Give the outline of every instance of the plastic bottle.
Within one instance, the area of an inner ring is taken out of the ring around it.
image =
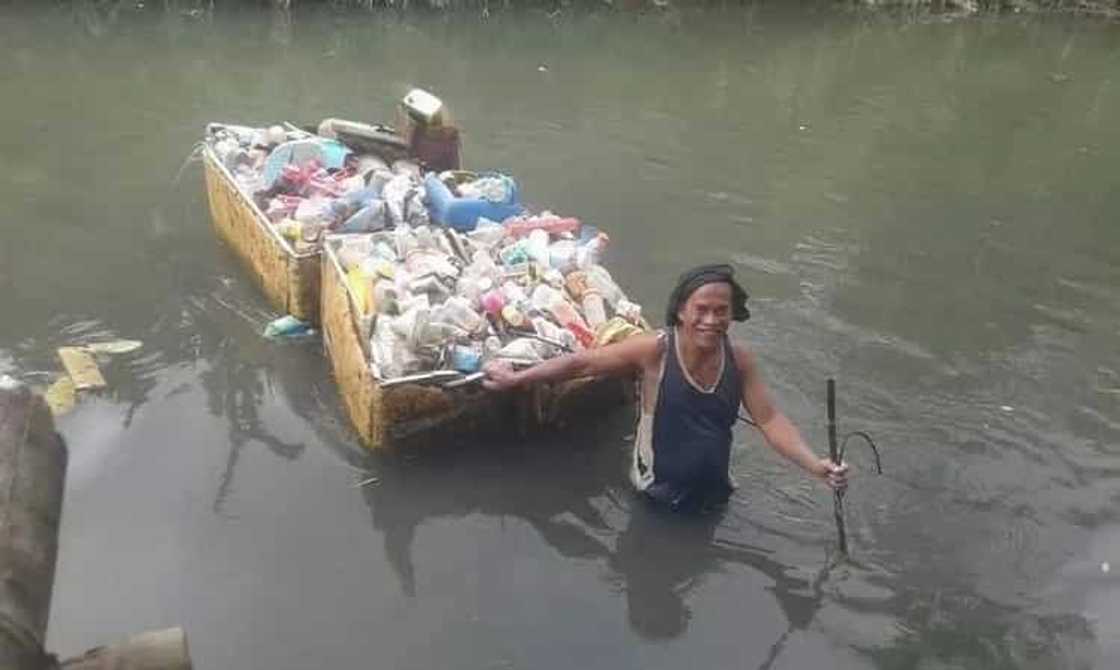
[[[503,224],[508,235],[517,238],[527,236],[532,230],[541,230],[553,235],[578,232],[582,224],[579,219],[568,217],[560,217],[546,213],[533,217],[514,217],[506,220]]]
[[[527,325],[528,320],[523,311],[515,304],[506,304],[501,310],[501,315],[504,321],[509,325],[515,328],[522,328]]]
[[[489,278],[491,281],[495,281],[501,276],[501,271],[495,263],[489,252],[483,248],[474,252],[472,256],[472,261],[468,269],[472,272],[480,276]]]
[[[264,331],[264,336],[270,338],[286,338],[301,337],[313,334],[314,330],[310,324],[300,320],[291,315],[287,315],[274,320],[267,325]]]
[[[448,349],[451,366],[454,369],[465,374],[470,374],[476,372],[481,368],[482,356],[482,352],[478,349],[474,347],[461,345],[454,345]]]
[[[601,258],[607,247],[609,242],[609,237],[603,233],[599,233],[589,241],[581,245],[576,252],[575,261],[576,266],[581,269],[585,269],[593,265],[597,265],[601,262]]]
[[[420,362],[413,350],[408,346],[405,338],[399,337],[395,324],[395,320],[383,319],[378,319],[374,327],[374,331],[370,341],[374,362],[382,379],[390,379],[419,370]]]
[[[468,238],[477,243],[485,247],[490,247],[499,243],[506,236],[506,229],[502,224],[495,222],[484,217],[480,217],[474,230],[467,233]]]
[[[581,297],[580,302],[588,325],[591,330],[596,330],[607,321],[604,300],[602,296],[597,290],[589,288]]]
[[[310,198],[301,201],[297,207],[292,218],[298,221],[305,222],[330,220],[332,216],[330,205],[328,200],[323,198]]]
[[[579,243],[574,240],[559,240],[551,244],[549,248],[549,265],[553,268],[565,274],[573,270],[577,267],[577,254],[579,250]]]
[[[479,301],[482,308],[486,313],[492,316],[496,316],[500,315],[506,303],[504,294],[500,290],[492,289],[480,295]]]
[[[615,307],[616,314],[628,321],[635,324],[639,324],[641,320],[641,306],[624,298],[619,300]]]
[[[409,252],[414,250],[418,247],[416,238],[408,227],[404,226],[399,226],[394,229],[394,237],[395,249],[397,257],[402,259],[406,258]]]
[[[540,278],[541,281],[557,289],[563,289],[565,284],[565,279],[563,274],[559,271],[552,268],[548,268],[541,273]]]
[[[485,277],[480,277],[470,274],[465,274],[459,278],[456,288],[457,294],[467,300],[472,307],[479,305],[481,296],[488,291],[492,290],[493,285],[490,279]]]
[[[571,331],[556,325],[548,319],[543,317],[538,317],[532,320],[532,324],[537,334],[543,337],[561,344],[573,350],[579,348],[579,344],[577,339]]]
[[[427,226],[416,226],[412,231],[417,241],[417,246],[421,249],[426,249],[439,250],[435,235],[431,228]]]
[[[346,283],[359,311],[364,315],[372,314],[375,310],[373,291],[374,280],[359,267],[353,268],[346,273]]]
[[[526,262],[531,259],[527,245],[520,241],[502,248],[499,254],[500,259],[504,265],[511,266]]]
[[[343,238],[341,243],[338,248],[337,253],[338,258],[344,270],[348,271],[356,267],[360,266],[365,259],[370,254],[372,247],[372,242],[368,236],[348,236]]]
[[[388,281],[379,281],[374,284],[372,295],[374,307],[379,314],[392,314],[399,310],[398,294],[392,283]]]
[[[432,249],[418,249],[409,253],[405,261],[405,268],[414,275],[418,277],[433,274],[438,275],[442,278],[450,278],[458,276],[459,272],[446,256],[440,252]]]
[[[444,298],[450,294],[448,287],[444,284],[434,275],[427,275],[410,280],[408,284],[408,288],[411,293],[416,294],[424,293],[439,299]]]
[[[497,353],[497,357],[502,358],[510,358],[528,362],[537,362],[542,359],[541,355],[536,346],[534,340],[526,338],[518,338],[513,340],[501,348]]]
[[[611,307],[615,308],[618,302],[626,298],[623,292],[614,281],[609,272],[600,265],[594,264],[587,267],[584,271],[586,275],[589,286],[597,290]]]
[[[430,300],[426,294],[412,295],[407,293],[402,295],[398,290],[398,302],[399,310],[402,316],[410,311],[418,309],[424,309],[426,310],[430,308]]]
[[[527,307],[529,302],[529,297],[521,286],[511,281],[507,281],[501,285],[501,291],[507,304],[511,304],[520,307]]]
[[[371,253],[374,257],[396,263],[399,259],[393,247],[385,241],[381,240],[373,243]]]
[[[566,327],[576,326],[584,331],[588,330],[587,325],[574,306],[557,290],[545,284],[539,284],[533,291],[531,302],[534,307],[553,316],[560,324]],[[578,338],[580,333],[576,332]]]
[[[430,318],[430,309],[418,306],[407,310],[391,321],[391,325],[396,335],[406,342],[412,350],[419,344],[421,332],[428,323]]]
[[[478,333],[484,330],[487,324],[486,320],[475,311],[468,300],[459,296],[451,296],[438,310],[438,320],[447,322],[460,327],[469,333]]]
[[[368,256],[363,259],[359,265],[363,273],[370,277],[376,277],[393,280],[396,275],[396,268],[394,264],[383,259],[373,256]]]
[[[302,238],[301,229],[301,222],[286,218],[278,222],[276,225],[277,230],[284,238],[293,243]]]
[[[451,341],[466,339],[468,334],[465,330],[454,324],[443,321],[430,320],[422,325],[418,330],[416,336],[416,347],[440,347]]]
[[[501,340],[496,336],[488,336],[483,343],[483,354],[484,358],[488,359],[492,358],[498,354],[502,347]]]
[[[525,250],[530,260],[542,266],[546,267],[550,267],[549,238],[549,234],[545,231],[541,229],[535,229],[530,232],[525,241]]]
[[[385,205],[383,201],[375,200],[358,210],[344,221],[336,230],[341,233],[358,233],[371,232],[383,229],[387,222]]]

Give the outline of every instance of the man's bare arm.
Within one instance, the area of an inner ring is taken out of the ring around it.
[[[836,466],[830,461],[815,454],[803,439],[798,430],[774,403],[762,377],[756,358],[745,346],[735,345],[735,358],[741,374],[743,404],[756,423],[769,446],[784,457],[798,465],[808,472],[818,477],[827,478],[832,487],[844,487],[847,465]]]
[[[492,363],[486,366],[487,378],[483,385],[493,390],[504,390],[541,382],[551,382],[586,377],[620,376],[637,372],[658,352],[658,342],[655,334],[642,334],[605,347],[590,349],[547,360],[524,370],[515,372],[508,364]]]

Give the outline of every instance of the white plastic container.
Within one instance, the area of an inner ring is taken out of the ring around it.
[[[422,89],[417,88],[411,90],[402,100],[401,105],[411,117],[417,121],[430,125],[438,125],[442,123],[443,103],[438,97]]]

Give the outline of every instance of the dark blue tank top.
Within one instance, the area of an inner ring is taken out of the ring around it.
[[[730,341],[725,336],[723,344],[723,370],[715,386],[709,393],[698,389],[688,379],[678,356],[675,330],[669,330],[666,339],[665,366],[659,389],[653,424],[652,439],[654,482],[645,490],[650,496],[675,506],[725,501],[732,489],[729,474],[732,429],[737,418],[741,401],[741,377],[735,361]]]

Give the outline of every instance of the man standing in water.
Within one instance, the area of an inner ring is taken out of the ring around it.
[[[503,362],[487,364],[485,386],[492,390],[507,390],[538,382],[549,382],[582,377],[621,376],[640,373],[640,413],[630,479],[644,495],[673,509],[700,509],[725,502],[733,489],[729,469],[733,427],[742,404],[772,449],[838,490],[846,485],[847,466],[816,456],[804,442],[798,430],[775,405],[761,377],[755,357],[744,344],[732,342],[727,334],[731,322],[749,319],[746,291],[735,281],[732,267],[725,265],[705,265],[683,273],[669,299],[665,330],[636,336],[618,343],[555,358],[519,372]]]

